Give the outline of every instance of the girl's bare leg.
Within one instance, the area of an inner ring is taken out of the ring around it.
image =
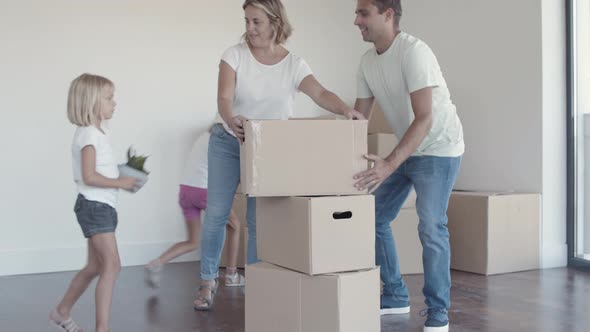
[[[113,289],[121,267],[115,234],[111,233],[103,233],[92,236],[90,240],[92,243],[100,262],[101,269],[95,293],[96,311],[96,332],[105,332],[109,331],[110,310],[112,302]]]
[[[92,280],[99,275],[101,269],[100,262],[96,254],[96,251],[90,239],[87,242],[87,265],[74,276],[63,298],[57,306],[55,310],[59,315],[61,317],[52,317],[54,320],[58,318],[67,319],[70,317],[70,313],[73,306],[88,287]]]
[[[230,212],[229,220],[226,229],[226,243],[228,247],[228,262],[226,270],[226,273],[232,275],[236,273],[237,269],[237,264],[240,242],[240,222],[233,209]]]
[[[188,237],[186,241],[181,242],[177,243],[172,246],[167,250],[158,258],[151,261],[148,266],[154,267],[165,264],[175,258],[185,254],[193,251],[197,249],[199,245],[201,220],[200,218],[196,218],[192,220],[186,220],[186,224]]]

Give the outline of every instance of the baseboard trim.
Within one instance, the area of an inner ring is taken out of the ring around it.
[[[86,262],[87,249],[85,245],[77,247],[40,249],[30,249],[8,250],[0,251],[0,276],[46,273],[80,270]],[[176,242],[159,242],[157,243],[119,243],[119,250],[122,266],[131,266],[144,265],[150,260],[158,256]],[[172,262],[198,261],[200,258],[200,249],[177,258]]]
[[[564,267],[567,266],[567,244],[547,244],[542,247],[542,253],[541,268],[545,269],[548,268]]]

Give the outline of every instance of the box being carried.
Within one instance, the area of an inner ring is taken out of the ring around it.
[[[353,175],[367,169],[367,160],[363,157],[367,152],[367,120],[315,120],[311,119],[295,120],[249,120],[244,124],[245,140],[240,149],[241,185],[242,192],[251,196],[281,196],[366,194],[368,191],[360,191],[354,187]]]
[[[378,133],[374,134],[368,134],[368,153],[373,154],[385,159],[394,149],[398,145],[399,141],[395,134],[385,133]],[[410,208],[415,207],[416,199],[416,193],[414,189],[412,189],[402,207],[403,208]]]

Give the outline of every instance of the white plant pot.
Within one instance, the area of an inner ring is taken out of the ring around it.
[[[147,183],[148,179],[148,174],[144,172],[138,170],[131,167],[126,164],[118,165],[119,172],[121,177],[132,177],[137,179],[135,187],[131,190],[126,190],[133,193],[135,193],[140,189]]]

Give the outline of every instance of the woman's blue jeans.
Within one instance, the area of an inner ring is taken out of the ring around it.
[[[212,280],[218,277],[219,264],[226,234],[226,226],[233,203],[237,187],[240,181],[240,149],[238,140],[224,129],[222,125],[216,124],[212,130],[208,150],[208,181],[207,206],[204,221],[201,232],[201,280]],[[256,237],[256,220],[255,199],[248,197],[247,202],[247,222],[248,230],[247,265],[257,262]]]

